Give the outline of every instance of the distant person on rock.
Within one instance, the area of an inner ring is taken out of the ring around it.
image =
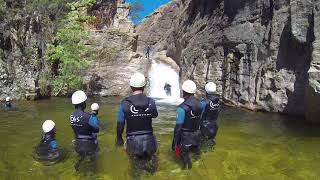
[[[131,77],[130,82],[130,86],[132,91],[132,95],[123,99],[119,106],[118,111],[117,130],[117,134],[116,145],[121,146],[124,144],[122,136],[124,129],[126,123],[126,135],[127,139],[126,146],[126,151],[131,158],[134,162],[134,169],[142,169],[152,173],[156,170],[155,158],[155,154],[157,150],[157,146],[156,139],[153,133],[152,119],[157,117],[158,113],[156,105],[154,100],[150,98],[143,94],[146,84],[146,80],[144,75],[140,73],[136,73]],[[150,167],[147,165],[151,163]]]
[[[55,138],[56,132],[55,123],[51,120],[46,120],[42,125],[43,134],[40,142],[36,149],[37,156],[38,156],[40,160],[49,161],[55,161],[59,159],[60,155],[60,153],[58,147],[57,142]]]
[[[151,46],[149,44],[145,49],[145,55],[148,60],[150,57]]]
[[[86,156],[95,154],[95,153],[98,149],[97,133],[99,132],[99,123],[100,123],[97,117],[96,116],[97,110],[95,106],[94,111],[96,113],[90,114],[85,112],[87,96],[86,96],[85,92],[81,91],[77,91],[73,93],[72,98],[72,103],[75,107],[75,111],[71,114],[70,119],[70,123],[75,135],[75,151],[79,154],[82,159]]]
[[[3,105],[3,108],[6,110],[14,110],[15,108],[14,104],[11,102],[11,98],[10,97],[6,97],[5,102]]]
[[[174,129],[174,135],[172,145],[172,150],[175,151],[177,156],[181,159],[183,164],[183,168],[192,168],[192,164],[191,160],[189,156],[189,152],[193,151],[199,154],[200,150],[200,139],[201,133],[199,129],[201,114],[202,110],[201,103],[193,96],[196,92],[196,85],[192,80],[188,80],[183,83],[182,87],[184,102],[178,106],[177,111],[176,121],[176,125]]]
[[[202,135],[205,139],[206,140],[213,140],[215,137],[217,133],[218,129],[217,121],[220,109],[219,98],[213,94],[216,92],[216,84],[212,82],[208,82],[205,87],[206,93],[206,98],[201,101],[201,103],[203,111],[201,119],[201,123],[200,128]]]
[[[165,91],[167,96],[171,96],[171,85],[166,82],[164,87],[164,91]]]

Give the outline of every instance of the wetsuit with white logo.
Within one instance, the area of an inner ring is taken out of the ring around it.
[[[220,109],[219,98],[215,96],[210,95],[206,98],[208,99],[203,99],[201,102],[203,109],[201,120],[201,124],[200,126],[201,132],[203,136],[209,139],[214,139],[217,133],[218,129],[217,121]]]
[[[177,147],[181,147],[181,156],[180,156],[184,164],[189,166],[190,169],[191,167],[191,161],[189,156],[189,152],[192,150],[199,150],[200,140],[200,133],[201,135],[199,128],[201,117],[202,108],[200,102],[197,100],[192,96],[187,99],[180,105],[179,106],[177,110],[176,125],[174,131],[174,135],[172,145],[172,150],[176,150]]]
[[[76,109],[74,113],[70,116],[70,121],[71,127],[72,127],[75,134],[76,141],[75,142],[75,150],[80,156],[90,155],[97,151],[97,146],[98,146],[96,133],[100,132],[99,131],[99,121],[97,117],[88,113],[84,112],[81,108],[77,109]]]
[[[126,131],[127,137],[127,152],[132,155],[139,156],[151,156],[155,153],[157,149],[156,140],[153,134],[152,119],[158,116],[157,108],[153,99],[149,98],[142,94],[133,95],[124,99],[119,106],[118,110],[117,133],[117,138],[118,144],[123,144],[122,135],[124,128],[126,122],[127,126]]]

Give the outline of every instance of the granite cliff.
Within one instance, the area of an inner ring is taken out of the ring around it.
[[[89,94],[101,96],[114,95],[125,95],[129,92],[128,79],[134,72],[139,71],[147,75],[152,61],[144,58],[143,51],[148,44],[152,46],[151,60],[167,64],[180,73],[181,80],[194,79],[203,94],[205,82],[213,81],[218,84],[218,92],[225,103],[254,110],[285,113],[291,115],[305,116],[311,122],[320,121],[320,94],[320,0],[180,0],[175,0],[157,10],[136,27],[132,23],[128,17],[129,6],[121,0],[97,0],[96,4],[89,9],[88,13],[96,17],[95,23],[85,25],[90,31],[89,37],[83,41],[86,45],[94,50],[94,56],[88,69],[84,74],[84,83]],[[41,94],[41,89],[50,89],[50,77],[46,77],[45,73],[49,68],[45,61],[46,46],[54,39],[56,28],[56,19],[60,16],[55,16],[41,9],[27,11],[26,1],[1,0],[7,9],[0,17],[0,82],[1,98],[9,95],[18,98],[33,98],[40,95],[51,95],[49,91]]]
[[[143,47],[148,43],[152,44],[156,52],[165,51],[167,56],[172,58],[180,67],[180,74],[183,79],[194,79],[202,91],[206,82],[213,81],[218,84],[218,92],[222,97],[225,103],[254,110],[259,110],[284,113],[292,115],[306,115],[310,121],[320,118],[318,111],[314,110],[319,107],[319,94],[320,72],[320,52],[319,1],[305,0],[241,0],[237,1],[229,0],[183,0],[173,2],[162,7],[144,20],[136,29],[139,36],[139,47]]]

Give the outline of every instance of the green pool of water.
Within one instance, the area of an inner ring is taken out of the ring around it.
[[[213,150],[206,148],[197,161],[195,161],[191,170],[182,170],[175,157],[170,151],[175,115],[175,106],[158,105],[160,116],[154,122],[154,130],[159,143],[158,158],[158,171],[152,175],[145,173],[140,176],[144,179],[253,179],[320,179],[320,128],[312,127],[295,120],[274,114],[255,113],[232,108],[224,108],[219,120],[220,128],[216,140],[216,144]],[[98,102],[101,106],[99,117],[107,126],[99,136],[100,151],[95,162],[84,162],[83,168],[76,172],[74,166],[79,160],[72,147],[73,133],[68,118],[73,109],[69,99],[57,98],[33,102],[17,102],[18,110],[7,112],[0,110],[0,179],[132,179],[132,166],[123,149],[114,147],[115,141],[116,115],[119,98],[113,97],[112,98],[90,99],[89,104],[94,101]],[[46,118],[56,121],[58,146],[62,148],[64,157],[59,163],[49,166],[37,161],[33,157],[34,146],[39,142],[41,135],[41,124]]]

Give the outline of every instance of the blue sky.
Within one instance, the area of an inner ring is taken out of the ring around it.
[[[134,21],[135,24],[139,23],[144,17],[150,14],[155,10],[162,5],[167,3],[171,1],[172,0],[128,0],[125,2],[130,3],[138,2],[142,4],[144,8],[139,14],[140,14],[141,19],[140,19],[136,21]]]

